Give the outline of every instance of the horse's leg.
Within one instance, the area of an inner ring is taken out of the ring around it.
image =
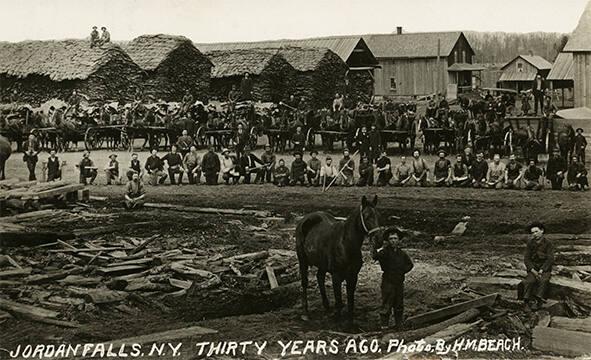
[[[330,310],[330,306],[328,298],[326,294],[325,279],[326,275],[326,271],[324,270],[318,269],[316,276],[317,276],[317,280],[320,291],[321,296],[323,305],[326,311]]]
[[[299,268],[301,280],[302,292],[302,307],[303,311],[302,318],[305,322],[309,319],[308,306],[307,296],[308,282],[308,266],[307,262],[303,259],[299,259]]]
[[[346,282],[347,290],[347,305],[348,311],[347,318],[350,323],[352,323],[354,319],[354,297],[356,289],[358,278],[358,274],[353,274],[348,278]]]
[[[343,279],[338,274],[334,273],[332,275],[333,289],[335,300],[335,316],[337,319],[340,318],[342,309],[344,305],[343,306],[342,295],[342,285]]]

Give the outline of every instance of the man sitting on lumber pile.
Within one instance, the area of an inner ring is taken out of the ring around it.
[[[526,306],[533,310],[537,310],[544,299],[546,290],[549,284],[552,268],[554,261],[554,244],[544,236],[545,228],[543,224],[539,223],[534,223],[528,227],[531,235],[527,245],[524,258],[524,262],[527,270],[527,276],[523,282],[523,298]]]
[[[132,209],[140,207],[144,204],[145,200],[145,193],[144,186],[137,173],[132,174],[132,180],[127,183],[127,189],[125,195],[125,205],[127,209]]]
[[[401,328],[403,323],[404,303],[404,286],[405,274],[412,270],[414,264],[408,255],[400,247],[400,241],[402,234],[398,229],[390,229],[384,233],[383,246],[377,250],[376,246],[372,247],[372,257],[379,262],[383,272],[382,277],[381,289],[382,295],[382,306],[380,311],[381,325],[384,330],[389,326],[390,317],[393,309],[397,329]]]

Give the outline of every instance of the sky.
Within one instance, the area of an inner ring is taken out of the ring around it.
[[[467,30],[485,31],[530,32],[540,31],[569,33],[573,31],[588,0],[364,0],[91,0],[0,0],[0,41],[42,40],[87,37],[92,25],[105,26],[110,30],[112,40],[128,40],[143,34],[163,33],[187,36],[195,42],[251,41],[287,38],[302,38],[319,36],[375,33],[392,33],[398,25],[408,32]]]

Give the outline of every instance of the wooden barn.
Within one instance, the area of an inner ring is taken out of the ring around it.
[[[518,55],[518,56],[506,64],[501,68],[503,72],[498,82],[498,86],[503,88],[512,89],[518,91],[531,89],[533,82],[537,75],[541,75],[545,80],[551,70],[552,64],[542,57],[535,55]]]
[[[550,87],[555,90],[560,90],[560,101],[559,105],[563,107],[572,106],[571,100],[573,96],[574,80],[574,69],[573,54],[563,52],[558,54],[547,77],[548,82],[550,83]]]
[[[239,90],[241,80],[247,71],[253,80],[253,96],[256,101],[269,102],[267,101],[277,102],[282,101],[295,91],[296,70],[276,51],[249,49],[242,50],[222,50],[207,52],[206,54],[212,63],[210,92],[213,97],[225,100],[234,84]]]
[[[205,99],[208,95],[212,65],[209,59],[197,49],[189,39],[181,36],[159,34],[157,35],[143,35],[124,45],[124,49],[128,54],[147,74],[144,80],[144,94],[152,97],[156,100],[173,101],[180,101],[188,89],[195,99]]]
[[[404,33],[400,27],[392,34],[371,34],[363,36],[372,52],[379,62],[380,67],[375,72],[375,94],[385,96],[411,96],[428,95],[438,93],[446,93],[449,84],[454,84],[461,89],[471,89],[474,73],[485,69],[472,63],[475,53],[463,32]]]
[[[563,51],[568,53],[572,53],[573,61],[574,97],[574,106],[591,108],[591,2],[589,2],[586,7],[581,17],[577,27],[566,45]]]
[[[374,69],[378,64],[377,60],[361,36],[332,36],[328,37],[324,37],[305,39],[289,39],[269,41],[251,42],[223,43],[200,43],[195,45],[204,52],[218,50],[276,48],[274,49],[289,47],[314,48],[329,49],[337,55],[345,62],[348,67],[345,79],[346,85],[344,93],[349,104],[353,104],[357,101],[369,101],[373,93]]]
[[[91,48],[87,40],[63,40],[61,41],[30,41],[15,43],[0,43],[0,96],[3,102],[24,102],[37,105],[52,98],[67,99],[75,89],[91,101],[130,101],[137,88],[141,86],[143,72],[120,47],[114,44],[108,44]]]

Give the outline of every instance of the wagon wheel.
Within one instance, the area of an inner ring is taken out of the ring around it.
[[[306,134],[306,145],[307,143],[308,147],[313,148],[315,145],[315,135],[316,135],[313,129],[314,128],[309,128]]]
[[[98,130],[96,128],[90,127],[86,130],[84,138],[85,146],[86,150],[95,150],[99,149],[102,145],[104,140],[100,135]]]
[[[122,128],[120,132],[120,141],[121,147],[125,150],[131,151],[132,149],[132,141],[130,137],[125,128]]]
[[[249,134],[249,139],[248,144],[250,148],[251,149],[255,149],[257,145],[258,141],[258,137],[256,132],[256,128],[253,126],[250,131]]]
[[[195,140],[198,146],[206,146],[208,145],[208,141],[207,136],[205,129],[205,126],[201,125],[197,130],[195,134]]]

